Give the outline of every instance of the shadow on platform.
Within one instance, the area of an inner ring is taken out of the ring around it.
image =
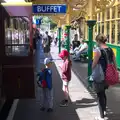
[[[107,99],[108,103],[107,113],[106,117],[109,119],[107,120],[120,120],[120,113],[119,109],[120,103],[120,94],[119,96],[120,90],[120,84],[119,84],[115,86],[111,88],[110,88],[107,90],[106,91],[107,96],[108,100]],[[96,97],[97,97],[95,92],[94,90],[88,89],[88,85],[88,82],[86,78],[87,78],[87,64],[79,62],[75,62],[73,61],[72,71],[73,71],[76,76],[77,76],[80,81],[81,82],[82,82],[85,87],[93,97],[94,98],[93,101],[95,100],[97,101]],[[88,99],[87,102],[89,101]]]
[[[42,112],[40,110],[40,102],[36,102],[36,100],[35,99],[31,99],[25,100],[24,99],[19,101],[14,117],[14,119],[12,120],[80,120],[80,119],[77,114],[76,109],[81,107],[81,108],[85,107],[89,107],[89,105],[82,105],[82,101],[84,104],[84,102],[89,103],[89,102],[93,102],[92,100],[88,100],[88,99],[81,101],[81,105],[79,105],[79,106],[71,102],[70,103],[68,107],[59,107],[59,104],[63,98],[62,86],[62,82],[59,74],[55,65],[54,63],[53,65],[53,69],[52,67],[53,73],[53,80],[54,96],[54,111],[52,113]],[[95,106],[93,105],[92,105],[90,106]]]

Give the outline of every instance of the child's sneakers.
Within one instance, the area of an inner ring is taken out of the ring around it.
[[[41,111],[45,111],[45,108],[43,107],[40,108]]]
[[[65,107],[68,106],[68,100],[62,100],[62,102],[60,104],[61,107]]]
[[[47,111],[48,112],[53,112],[53,109],[52,108],[48,108]],[[45,108],[43,107],[40,108],[41,111],[45,111]]]
[[[48,108],[47,112],[53,112],[53,109],[52,108]]]

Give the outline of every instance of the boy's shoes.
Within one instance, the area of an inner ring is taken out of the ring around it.
[[[48,108],[47,111],[48,112],[52,112],[54,110],[52,108]],[[45,111],[45,108],[43,107],[40,108],[41,111]]]
[[[45,108],[43,107],[40,108],[41,111],[45,111]]]
[[[47,112],[53,112],[53,109],[52,108],[48,108]]]
[[[68,100],[62,100],[62,102],[60,104],[61,107],[65,107],[68,106]]]

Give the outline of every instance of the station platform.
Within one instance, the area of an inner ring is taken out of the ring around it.
[[[58,57],[58,48],[53,46],[51,48],[51,57],[56,60],[54,60],[54,63],[52,68],[53,72],[53,78],[54,98],[54,110],[52,113],[42,112],[40,110],[40,95],[41,91],[40,88],[37,88],[37,90],[36,99],[25,99],[15,100],[11,109],[8,117],[7,120],[94,120],[95,117],[100,115],[99,114],[98,105],[96,101],[97,101],[95,92],[92,90],[88,90],[87,87],[87,63],[74,62],[73,60],[72,65],[72,79],[69,85],[70,97],[70,102],[68,107],[60,107],[59,104],[63,98],[62,86],[62,82],[60,76],[60,68],[57,66],[62,62]],[[111,88],[107,91],[108,101],[108,107],[107,112],[108,110],[108,115],[106,116],[106,120],[120,120],[120,112],[119,108],[120,104],[120,85],[118,85]]]

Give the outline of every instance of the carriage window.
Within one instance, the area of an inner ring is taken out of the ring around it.
[[[30,52],[29,43],[29,36],[28,23],[26,21],[19,17],[14,17],[16,18],[10,18],[10,24],[9,28],[8,25],[6,24],[8,24],[6,20],[5,23],[5,54],[8,56],[28,56],[29,52]]]

